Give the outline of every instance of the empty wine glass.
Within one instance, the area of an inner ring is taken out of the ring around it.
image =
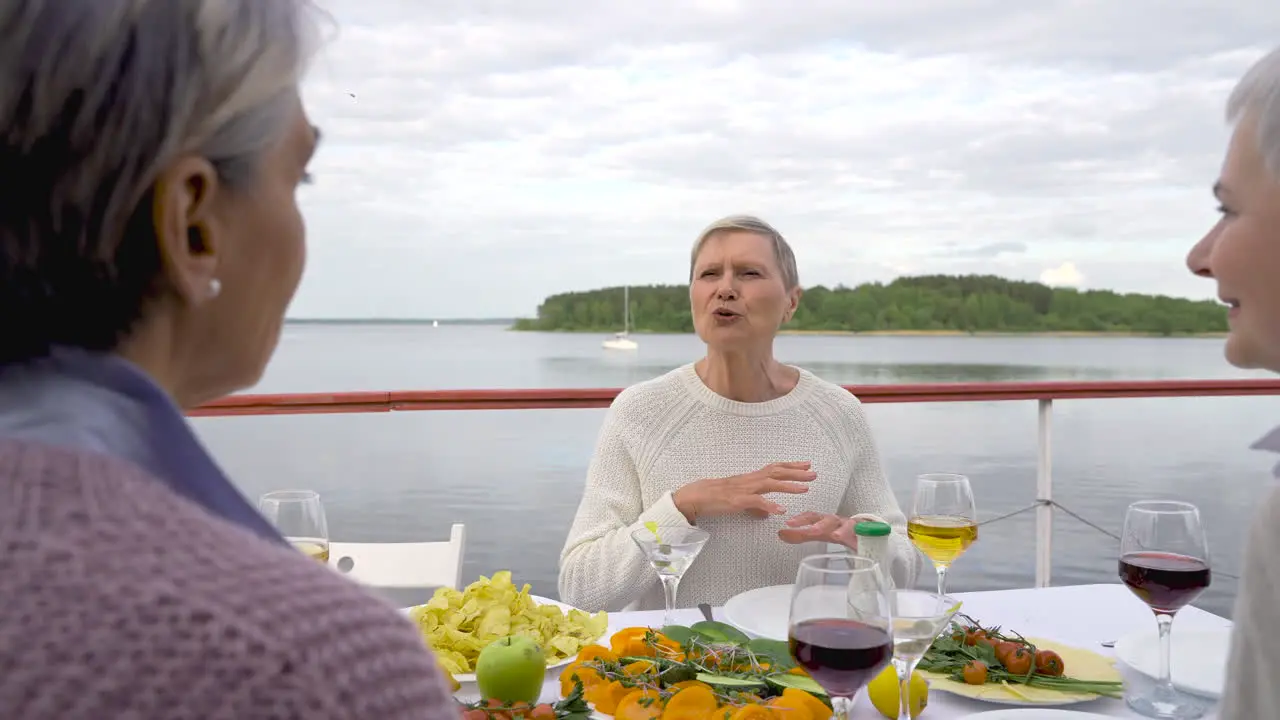
[[[325,512],[318,493],[310,490],[282,490],[267,493],[261,496],[258,503],[260,512],[294,547],[308,556],[325,563],[329,561],[329,539]]]
[[[977,539],[978,531],[975,501],[969,480],[965,475],[936,473],[918,476],[908,526],[908,536],[918,549],[933,562],[937,575],[937,595],[946,595],[946,573],[950,566]]]
[[[892,660],[893,648],[891,597],[878,564],[869,558],[843,553],[808,556],[801,561],[792,595],[789,622],[789,645],[792,657],[827,693],[831,700],[836,720],[847,718],[856,694]]]
[[[898,675],[900,690],[899,720],[910,720],[910,677],[916,666],[937,637],[945,629],[961,606],[960,602],[951,597],[924,591],[898,589],[893,594],[893,633],[894,653],[892,661]]]
[[[1178,611],[1195,600],[1211,583],[1211,574],[1207,542],[1197,507],[1188,503],[1169,501],[1140,501],[1130,505],[1126,514],[1120,548],[1119,575],[1123,583],[1155,613],[1159,634],[1159,675],[1156,685],[1146,694],[1126,694],[1126,703],[1136,712],[1147,717],[1192,720],[1203,716],[1208,710],[1204,704],[1176,690],[1171,679],[1170,658],[1172,621]]]
[[[673,612],[676,607],[678,587],[681,578],[699,554],[709,538],[709,534],[699,528],[654,525],[632,531],[631,536],[656,571],[664,589],[665,603],[664,625],[674,625]]]

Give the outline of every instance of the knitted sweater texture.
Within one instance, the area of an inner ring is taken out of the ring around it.
[[[1243,570],[1233,615],[1234,625],[1224,693],[1220,709],[1220,720],[1248,720],[1256,718],[1280,718],[1280,628],[1280,564],[1277,560],[1277,552],[1280,548],[1280,488],[1271,488],[1251,523],[1243,559]]]
[[[458,717],[458,710],[429,651],[413,627],[391,607],[316,562],[203,511],[133,464],[93,452],[59,449],[35,442],[0,442],[0,718],[28,720],[373,720],[402,720]]]
[[[723,398],[704,385],[691,364],[622,391],[607,413],[588,472],[584,494],[561,556],[559,590],[563,601],[588,610],[652,609],[664,607],[663,593],[655,573],[629,535],[650,520],[660,525],[689,526],[672,501],[672,492],[695,480],[747,473],[779,461],[810,461],[817,476],[805,494],[773,494],[768,497],[786,508],[786,516],[760,519],[744,514],[697,519],[698,526],[711,534],[708,542],[680,583],[678,605],[689,608],[703,601],[717,606],[740,591],[793,582],[801,558],[827,549],[823,543],[787,544],[777,537],[787,518],[804,511],[874,515],[893,526],[890,544],[895,580],[914,583],[920,557],[905,535],[905,518],[884,476],[870,428],[856,396],[803,370],[793,391],[769,402],[745,403]]]

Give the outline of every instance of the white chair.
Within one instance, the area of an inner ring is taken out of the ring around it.
[[[465,543],[465,524],[455,522],[452,526],[449,541],[396,543],[363,543],[331,542],[329,565],[337,571],[362,584],[382,588],[448,587],[458,589],[460,585]]]

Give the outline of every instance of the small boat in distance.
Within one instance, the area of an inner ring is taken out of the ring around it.
[[[621,332],[615,333],[614,337],[607,339],[602,343],[602,348],[610,350],[619,350],[630,351],[638,349],[638,344],[629,337],[629,286],[624,286],[624,328]]]
[[[629,338],[628,333],[624,332],[620,332],[615,334],[613,338],[607,339],[601,344],[605,349],[618,350],[635,350],[639,347],[635,341]]]

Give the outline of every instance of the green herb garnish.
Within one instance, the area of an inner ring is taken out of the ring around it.
[[[956,614],[966,622],[953,620],[949,629],[936,639],[917,666],[919,670],[946,675],[952,680],[964,683],[963,668],[973,660],[982,661],[987,667],[987,682],[999,684],[1005,682],[1038,688],[1068,692],[1086,693],[1115,698],[1123,697],[1123,682],[1082,680],[1065,675],[1048,675],[1038,672],[1033,661],[1027,671],[1022,673],[1011,673],[997,655],[995,645],[1004,642],[1011,642],[1026,648],[1034,657],[1037,647],[1017,633],[1005,635],[997,625],[988,629],[964,614]],[[990,641],[967,644],[966,637],[975,634]]]

